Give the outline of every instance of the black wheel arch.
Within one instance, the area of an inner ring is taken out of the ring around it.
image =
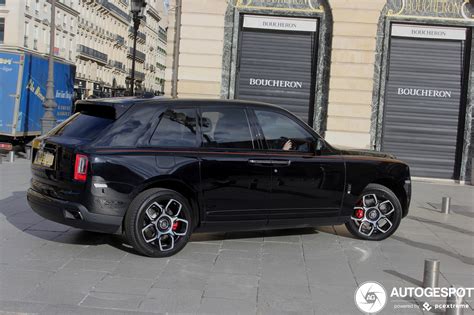
[[[401,182],[391,178],[381,178],[375,180],[371,183],[368,185],[373,184],[378,184],[386,187],[392,191],[396,195],[399,200],[402,207],[403,215],[401,216],[405,217],[408,213],[408,208],[409,206],[408,201],[408,197],[405,191],[404,186],[404,182]]]

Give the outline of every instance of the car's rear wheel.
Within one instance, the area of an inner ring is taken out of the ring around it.
[[[389,189],[383,185],[375,184],[369,184],[364,190],[359,200],[357,201],[350,221],[346,223],[346,228],[355,236],[367,240],[382,240],[390,236],[396,231],[400,224],[402,216],[402,207],[400,202],[396,195]]]
[[[141,254],[152,257],[165,257],[173,255],[181,250],[187,243],[192,232],[193,225],[190,206],[186,198],[177,192],[172,190],[158,188],[154,188],[145,191],[138,195],[132,202],[126,214],[124,222],[125,234],[127,239],[136,251]]]

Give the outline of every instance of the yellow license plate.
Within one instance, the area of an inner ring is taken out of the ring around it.
[[[34,162],[34,164],[43,166],[47,167],[51,167],[53,165],[54,161],[54,156],[52,153],[41,151],[43,150],[39,150],[36,155]]]

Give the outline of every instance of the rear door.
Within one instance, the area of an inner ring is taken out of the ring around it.
[[[245,227],[250,229],[263,226],[267,223],[267,211],[271,195],[270,188],[271,166],[267,157],[256,152],[260,147],[254,128],[250,122],[248,110],[244,107],[233,107],[226,104],[222,106],[200,106],[200,116],[202,137],[201,154],[201,185],[206,224],[211,225],[217,222],[220,228],[227,223],[232,224],[238,221],[246,221]]]
[[[269,225],[292,225],[300,223],[307,224],[321,222],[328,218],[334,218],[338,216],[340,211],[345,182],[345,171],[344,162],[338,154],[330,150],[321,139],[300,121],[285,111],[254,108],[254,114],[264,139],[264,153],[271,156],[272,164],[271,207],[269,211]]]

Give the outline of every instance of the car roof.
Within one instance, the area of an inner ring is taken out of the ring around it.
[[[248,106],[253,106],[283,109],[279,106],[261,102],[246,100],[211,99],[189,98],[185,98],[175,99],[164,96],[157,96],[149,98],[135,97],[121,97],[97,99],[82,100],[77,102],[78,104],[99,105],[112,106],[120,105],[125,106],[145,104],[148,105],[177,105],[175,106],[184,105],[191,105],[208,106],[223,105],[227,104],[231,105]]]

